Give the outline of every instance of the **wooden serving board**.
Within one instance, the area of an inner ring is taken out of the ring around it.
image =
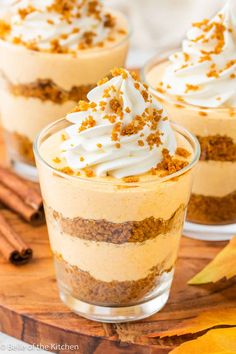
[[[32,262],[24,266],[18,267],[9,264],[0,257],[0,331],[32,344],[50,345],[63,344],[79,346],[79,350],[72,351],[68,350],[58,350],[57,353],[92,354],[158,354],[167,353],[177,345],[179,341],[161,341],[157,339],[147,339],[146,334],[172,328],[182,320],[192,317],[204,311],[222,307],[235,307],[236,284],[222,283],[220,287],[195,287],[187,285],[187,281],[207,264],[221,250],[225,243],[204,242],[191,240],[183,237],[180,249],[180,257],[177,263],[176,276],[168,303],[162,311],[148,319],[139,322],[127,324],[106,324],[91,322],[72,313],[59,299],[47,234],[46,226],[34,228],[21,221],[15,214],[3,209],[3,212],[18,232],[33,249],[34,255]],[[0,157],[3,162],[3,145],[0,141]],[[50,351],[55,351],[52,346]]]

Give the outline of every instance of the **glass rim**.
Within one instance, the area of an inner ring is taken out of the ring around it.
[[[162,177],[150,179],[146,181],[142,181],[132,182],[128,184],[129,187],[155,183],[162,183],[178,177],[184,174],[190,170],[199,162],[200,156],[201,151],[199,142],[196,136],[180,125],[173,122],[170,122],[175,131],[183,136],[187,140],[188,140],[194,150],[192,159],[190,163],[182,169],[172,174]],[[88,178],[81,176],[77,176],[69,175],[63,172],[58,170],[52,166],[46,161],[44,160],[39,151],[41,142],[41,140],[50,136],[50,131],[57,126],[63,123],[63,122],[70,124],[65,118],[62,118],[48,125],[39,132],[34,141],[33,145],[33,149],[35,157],[41,162],[49,169],[53,172],[64,178],[76,181],[74,180],[89,183],[105,184],[108,185],[112,181],[105,181],[96,180],[92,178]],[[117,181],[116,185],[122,184],[123,186],[124,182],[122,179],[116,179]]]
[[[23,45],[17,45],[7,40],[1,39],[0,38],[0,43],[3,43],[8,46],[12,46],[15,48],[23,48],[27,51],[39,56],[44,56],[51,55],[63,57],[67,58],[68,57],[72,57],[76,59],[78,57],[85,56],[85,57],[90,55],[108,51],[120,47],[118,46],[122,46],[125,42],[129,40],[133,33],[133,30],[127,16],[122,12],[118,10],[107,8],[110,11],[114,13],[118,13],[118,14],[123,16],[127,22],[127,34],[118,42],[108,47],[104,48],[100,48],[92,49],[78,50],[73,53],[54,53],[43,51],[35,51],[26,47]]]
[[[172,104],[175,104],[183,106],[189,109],[196,109],[200,108],[202,110],[208,111],[217,110],[218,112],[231,110],[230,111],[236,112],[236,107],[207,107],[190,104],[186,102],[179,101],[170,95],[163,94],[157,91],[150,83],[147,79],[147,73],[149,73],[152,68],[158,64],[165,63],[163,62],[168,61],[170,55],[174,54],[176,52],[181,51],[181,47],[177,47],[166,51],[161,52],[150,59],[144,64],[141,70],[141,78],[143,82],[149,86],[149,88],[150,92],[151,92],[162,100]]]

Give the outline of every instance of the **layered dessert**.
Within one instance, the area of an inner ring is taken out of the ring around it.
[[[190,201],[188,212],[188,220],[204,224],[219,224],[232,223],[236,221],[236,83],[236,2],[230,0],[220,12],[211,20],[206,19],[198,23],[194,23],[183,43],[182,51],[173,54],[167,59],[161,59],[150,64],[145,70],[146,80],[152,87],[151,91],[163,104],[167,108],[171,118],[191,131],[197,136],[201,146],[202,153],[193,188],[193,194]]]
[[[12,0],[4,3],[0,10],[0,67],[1,75],[4,80],[4,88],[1,93],[1,108],[2,120],[10,157],[13,162],[20,162],[30,165],[34,165],[34,158],[32,150],[32,143],[37,133],[49,123],[64,116],[79,100],[84,99],[91,88],[115,66],[124,64],[128,47],[128,32],[127,21],[120,13],[104,8],[101,1],[95,0],[49,0],[45,1],[29,0]]]
[[[112,72],[112,79],[105,78],[88,95],[88,102],[80,101],[78,106],[62,120],[45,129],[38,138],[35,151],[46,212],[51,245],[55,260],[59,288],[62,293],[70,294],[75,299],[94,305],[124,307],[146,302],[151,299],[166,296],[163,301],[149,310],[156,311],[162,307],[167,300],[172,279],[186,208],[189,198],[193,167],[197,160],[197,141],[193,139],[189,133],[181,128],[171,126],[165,111],[149,92],[147,87],[138,81],[136,76],[122,69],[117,69]]]

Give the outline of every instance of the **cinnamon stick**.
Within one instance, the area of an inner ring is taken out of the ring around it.
[[[4,216],[0,214],[0,251],[6,260],[16,265],[21,265],[27,263],[31,259],[33,254],[32,249],[28,247],[7,221]]]
[[[41,224],[44,220],[44,216],[42,210],[37,210],[28,205],[24,203],[20,197],[11,190],[5,187],[4,185],[0,184],[0,202],[3,202],[2,203],[13,211],[20,215],[24,220],[32,224],[33,225],[37,225]]]
[[[32,207],[33,209],[38,210],[42,209],[43,204],[42,197],[39,191],[29,186],[28,182],[24,180],[20,177],[15,174],[8,169],[1,166],[0,167],[0,182],[15,193],[16,194],[28,205]]]

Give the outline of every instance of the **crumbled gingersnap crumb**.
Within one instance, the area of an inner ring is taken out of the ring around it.
[[[87,167],[82,170],[85,172],[86,177],[90,177],[88,178],[94,177],[94,171],[90,168]]]
[[[120,110],[121,112],[122,106],[118,99],[114,98],[112,99],[111,99],[109,103],[110,107],[111,108],[113,112],[118,113]]]
[[[201,116],[207,116],[208,115],[207,112],[201,111],[200,111],[197,113]]]
[[[162,153],[163,157],[163,161],[158,164],[157,164],[156,168],[152,169],[152,173],[155,175],[158,171],[162,171],[167,172],[163,174],[165,175],[168,175],[173,174],[176,172],[177,172],[185,167],[189,164],[187,161],[180,160],[174,157],[172,157],[167,149],[163,149]]]
[[[53,157],[53,162],[57,163],[61,163],[61,159],[59,157],[55,157],[54,159]]]
[[[104,78],[99,81],[98,80],[97,86],[100,86],[104,84],[109,81],[109,78],[108,77],[104,77]]]
[[[58,169],[58,171],[64,173],[68,175],[74,175],[74,171],[68,166]]]
[[[18,9],[18,12],[21,18],[22,19],[26,19],[24,18],[33,12],[35,12],[36,8],[31,5],[27,6],[26,8],[22,8]]]
[[[66,134],[62,133],[61,135],[61,139],[62,141],[66,141],[67,139],[67,138]]]
[[[127,176],[129,177],[124,177],[123,180],[124,182],[129,183],[134,183],[139,182],[140,178],[137,176]]]
[[[91,128],[95,126],[96,124],[96,122],[92,116],[90,116],[84,120],[81,124],[80,129],[79,127],[79,132],[81,132],[89,128]]]
[[[6,35],[11,31],[11,26],[9,24],[2,20],[0,20],[0,39],[5,39]]]
[[[192,155],[191,154],[188,150],[187,150],[184,148],[178,147],[176,150],[176,155],[178,155],[182,157],[187,158]]]
[[[186,88],[185,93],[187,93],[191,91],[198,91],[200,88],[198,85],[186,84]]]
[[[120,76],[122,76],[123,79],[127,79],[128,77],[127,71],[125,69],[121,68],[113,68],[115,69],[111,70],[111,73],[113,77]]]

